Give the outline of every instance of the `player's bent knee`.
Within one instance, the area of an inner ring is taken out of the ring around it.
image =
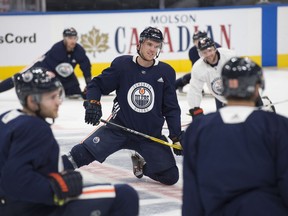
[[[114,202],[112,211],[113,213],[113,209],[117,211],[114,212],[117,212],[117,215],[134,216],[135,214],[135,216],[139,214],[139,198],[138,194],[134,188],[128,185],[124,184],[116,184],[115,187],[116,192],[116,196]]]
[[[76,145],[71,149],[70,153],[78,167],[79,167],[90,164],[92,162],[95,160],[94,156],[85,148],[83,144],[79,144],[77,145]]]
[[[159,178],[159,182],[163,183],[161,184],[169,185],[173,185],[177,183],[179,179],[179,171],[177,166],[175,166],[165,171],[160,173]]]

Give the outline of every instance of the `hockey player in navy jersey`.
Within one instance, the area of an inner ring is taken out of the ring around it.
[[[140,39],[137,48],[138,55],[133,56],[127,55],[115,58],[110,67],[104,70],[102,74],[92,79],[87,89],[87,99],[84,103],[86,110],[85,119],[86,123],[95,125],[99,124],[100,119],[102,115],[101,98],[101,94],[108,94],[116,89],[116,95],[112,112],[112,117],[110,121],[139,132],[162,139],[164,139],[161,133],[165,119],[168,125],[171,140],[177,145],[181,145],[179,141],[181,137],[180,110],[174,85],[175,81],[175,72],[173,68],[167,64],[162,62],[157,59],[161,50],[163,39],[162,33],[158,28],[148,27],[140,34]],[[104,125],[91,134],[84,142],[73,147],[68,155],[63,157],[73,162],[74,166],[79,167],[86,165],[96,160],[102,163],[108,156],[121,149],[130,149],[139,152],[132,156],[133,166],[133,171],[136,177],[140,178],[144,175],[169,186],[178,182],[179,174],[171,148],[154,142],[150,140],[118,129],[109,125]],[[181,155],[181,150],[173,149],[176,155]]]
[[[85,79],[86,85],[91,79],[91,65],[90,61],[81,45],[77,43],[78,37],[77,31],[73,28],[68,28],[63,30],[63,40],[60,41],[54,44],[51,49],[46,52],[33,66],[38,67],[42,67],[46,68],[56,74],[57,77],[61,82],[63,86],[67,97],[76,98],[82,97],[82,93],[79,82],[74,72],[74,68],[79,65]],[[0,83],[0,93],[14,87],[12,78],[8,78]]]
[[[194,63],[200,58],[198,50],[198,44],[199,40],[205,37],[207,37],[207,32],[197,31],[193,34],[192,40],[193,38],[193,44],[194,44],[189,50],[188,55],[191,62],[193,68]],[[191,76],[191,72],[190,72],[181,77],[176,80],[175,85],[176,90],[177,90],[181,93],[183,93],[183,87],[190,83]],[[216,48],[221,47],[218,43],[215,42],[215,44]]]
[[[115,185],[107,184],[83,186],[82,176],[79,171],[65,170],[60,156],[59,147],[53,135],[50,125],[45,119],[50,118],[54,120],[58,115],[58,110],[63,98],[63,88],[61,83],[52,72],[49,72],[43,68],[33,67],[21,74],[16,74],[14,78],[16,93],[24,109],[16,109],[8,111],[0,115],[0,216],[59,216],[84,216],[101,215],[112,216],[110,215],[134,216],[138,215],[139,209],[139,201],[137,193],[132,187],[124,184]]]
[[[205,115],[200,118],[196,118],[186,130],[183,143],[184,152],[183,173],[183,199],[182,216],[188,216],[257,216],[288,216],[288,119],[273,112],[264,111],[256,107],[256,102],[259,95],[259,88],[265,89],[262,69],[255,63],[247,58],[233,57],[225,63],[222,70],[223,94],[227,101],[227,105],[216,112]]]

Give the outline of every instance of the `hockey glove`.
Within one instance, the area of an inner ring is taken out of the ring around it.
[[[203,115],[203,109],[199,107],[195,107],[191,109],[190,108],[189,112],[193,119],[196,117]]]
[[[102,116],[102,112],[101,105],[100,101],[94,100],[87,100],[89,101],[84,101],[83,105],[85,108],[86,109],[85,114],[85,121],[87,124],[98,125],[100,123],[100,119]]]
[[[83,185],[81,173],[77,171],[67,170],[62,173],[50,173],[49,175],[51,187],[54,193],[54,203],[59,206],[63,205],[64,204],[66,199],[70,197],[74,197],[79,196],[82,192]]]
[[[178,145],[182,147],[182,146],[180,142],[183,132],[182,132],[180,136],[176,137],[169,138],[172,140],[172,141],[174,145]],[[178,149],[174,148],[173,149],[174,154],[178,156],[183,155],[183,150]]]

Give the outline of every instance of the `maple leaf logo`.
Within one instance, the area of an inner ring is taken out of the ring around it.
[[[80,42],[85,50],[89,53],[93,53],[93,57],[96,57],[96,52],[105,52],[108,48],[109,50],[108,42],[108,38],[109,38],[108,34],[102,33],[100,33],[100,30],[93,27],[91,31],[90,30],[88,34],[85,34],[81,35],[81,40]]]

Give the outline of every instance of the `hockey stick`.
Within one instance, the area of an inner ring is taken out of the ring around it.
[[[266,107],[280,104],[287,102],[288,102],[288,99],[280,101],[273,103],[264,105],[261,107]]]
[[[181,128],[187,127],[192,123],[185,123],[181,125]],[[163,126],[163,129],[170,129],[166,126]],[[190,115],[190,114],[189,113],[189,115]]]
[[[109,124],[122,129],[123,130],[130,133],[141,136],[156,142],[176,149],[182,150],[182,147],[179,145],[172,144],[170,143],[155,137],[139,132],[126,127],[122,126],[118,124],[101,119],[100,120],[100,121],[106,124]]]

